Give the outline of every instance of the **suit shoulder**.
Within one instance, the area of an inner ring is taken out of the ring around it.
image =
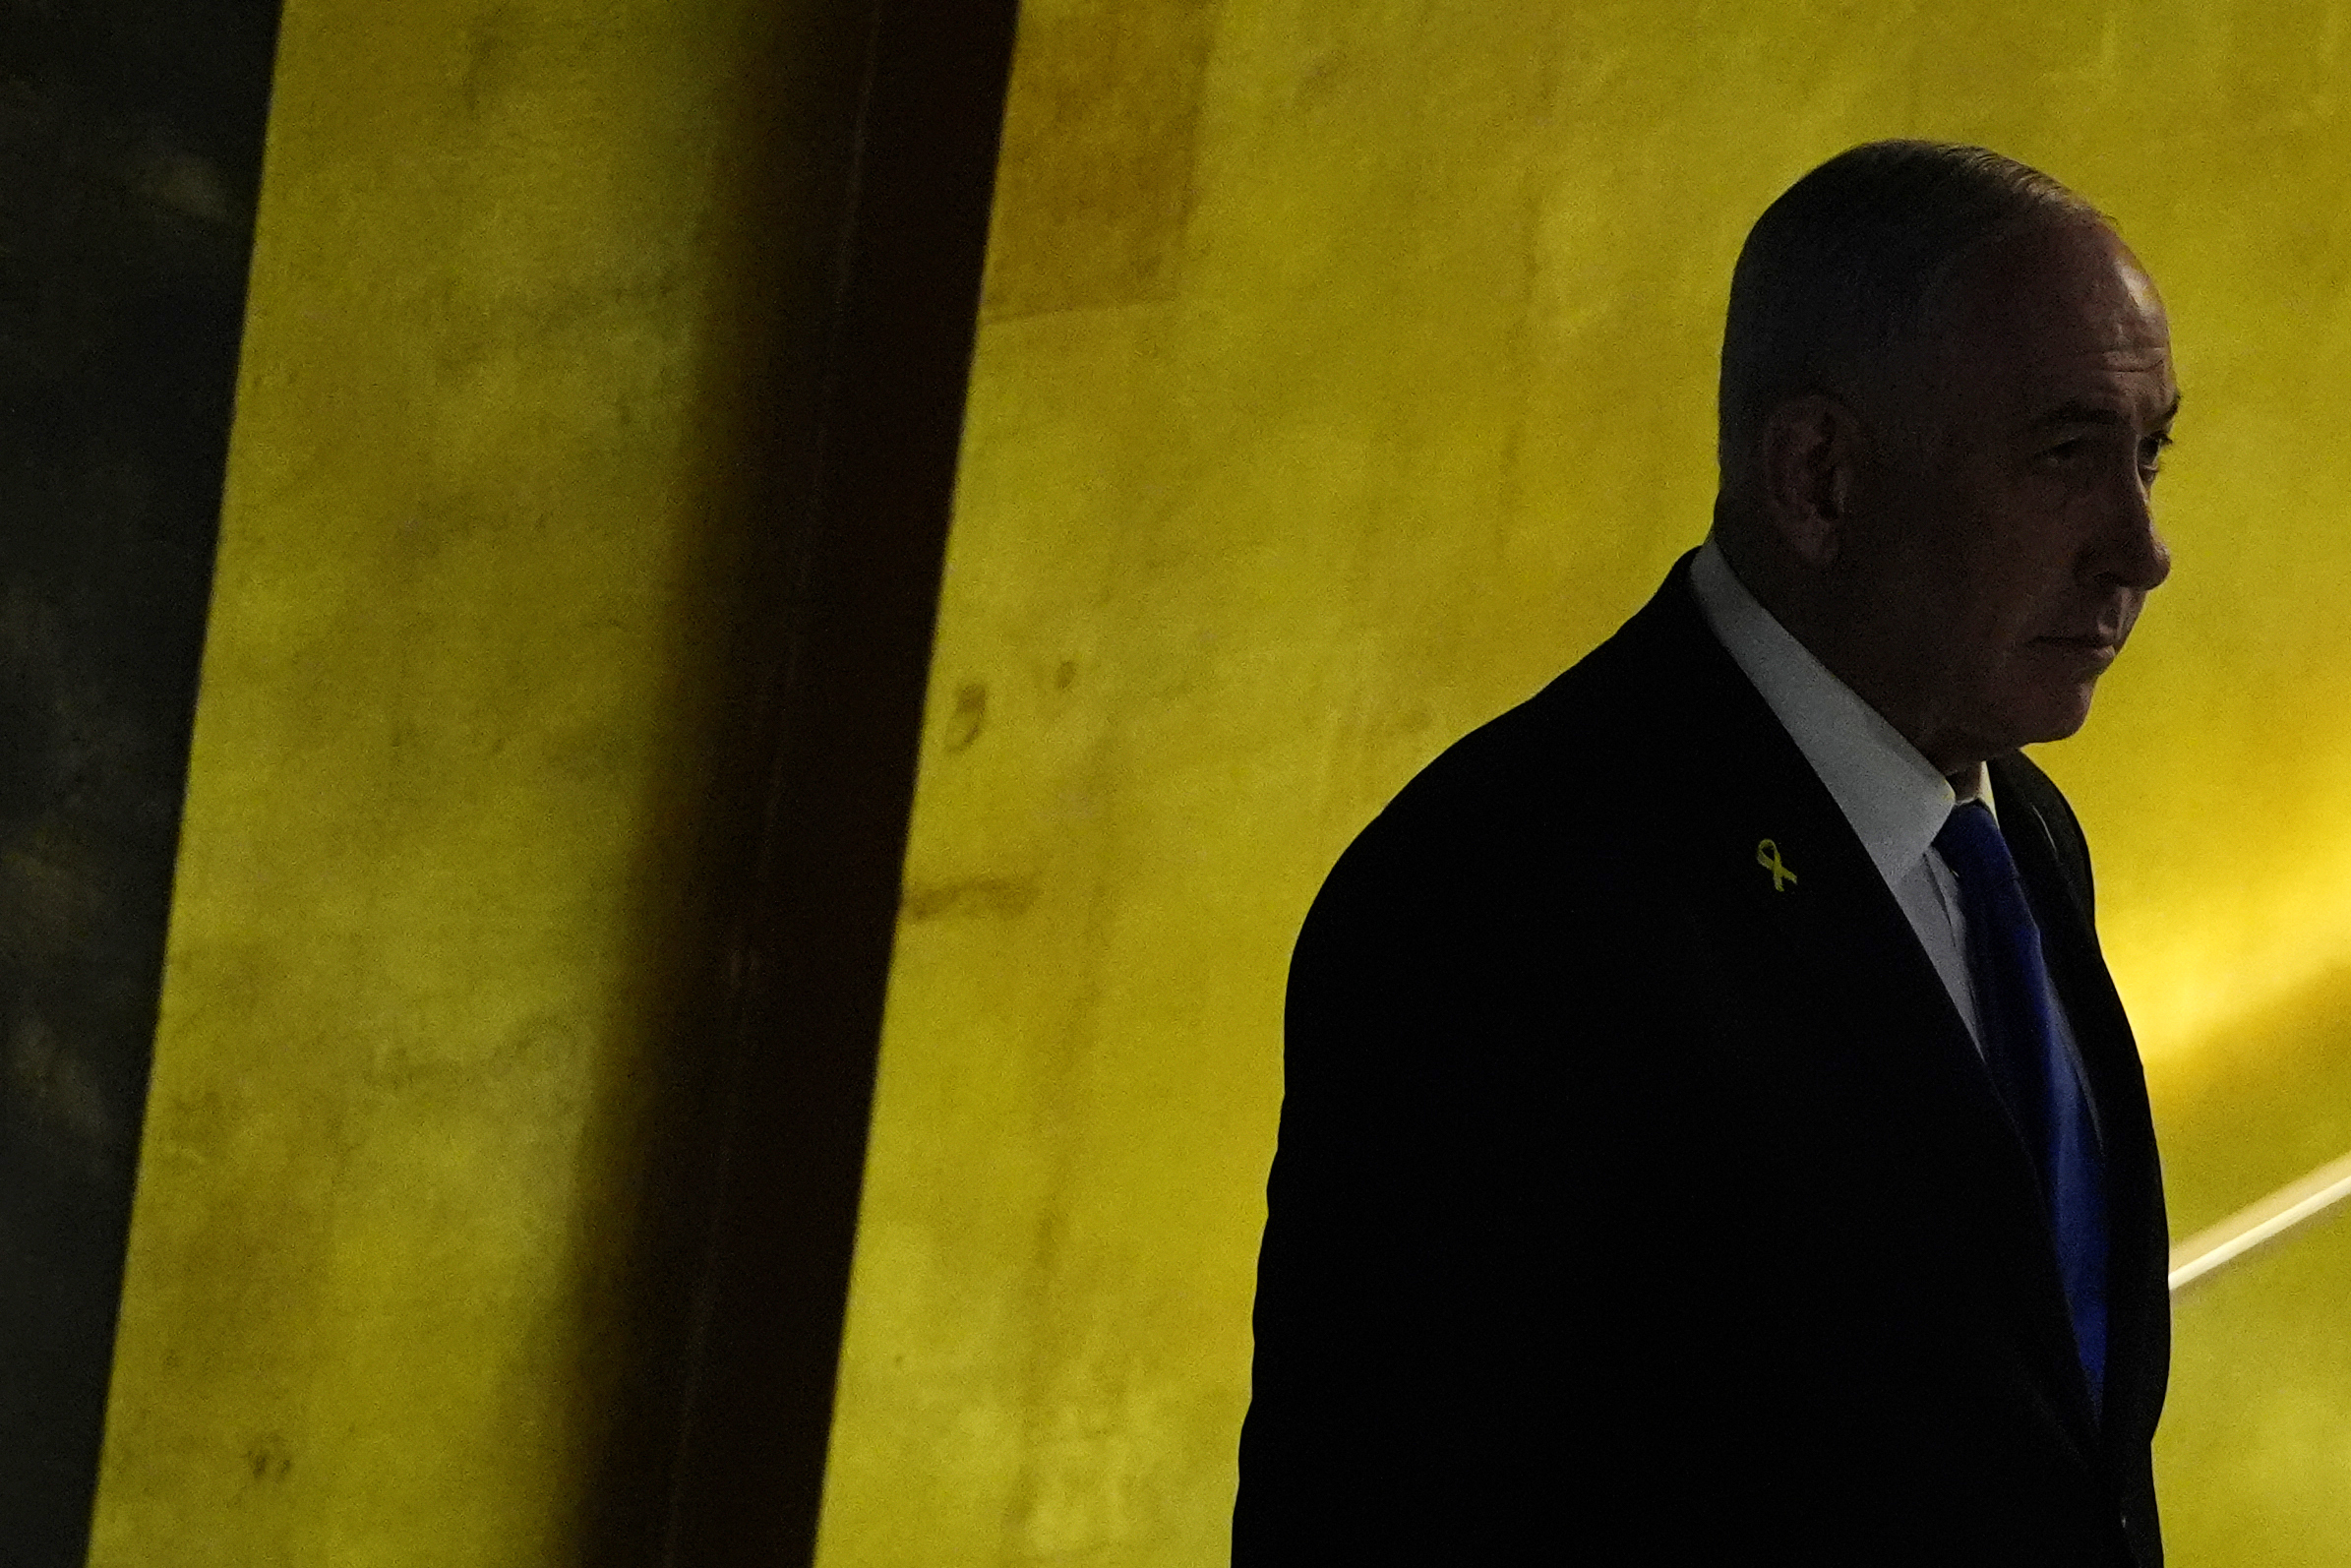
[[[1433,858],[1473,868],[1496,856],[1518,863],[1575,840],[1578,853],[1599,853],[1593,841],[1609,837],[1597,829],[1638,807],[1638,792],[1624,788],[1620,775],[1629,741],[1618,715],[1587,690],[1579,664],[1533,696],[1462,736],[1421,768],[1360,833],[1348,854],[1359,860],[1425,862]]]
[[[1304,947],[1318,925],[1333,932],[1409,929],[1423,935],[1446,923],[1508,942],[1536,923],[1605,909],[1628,917],[1658,895],[1658,879],[1640,871],[1675,834],[1675,815],[1706,796],[1705,780],[1720,776],[1695,743],[1735,700],[1740,678],[1670,583],[1642,612],[1533,695],[1461,737],[1421,768],[1357,835],[1328,876],[1310,917]]]

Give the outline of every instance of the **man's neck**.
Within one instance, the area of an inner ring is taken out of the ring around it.
[[[1825,597],[1818,586],[1774,566],[1767,552],[1749,548],[1750,541],[1726,535],[1718,517],[1710,539],[1750,595],[1818,661],[1882,717],[1951,782],[1961,799],[1969,798],[1982,766],[1980,760],[1948,767],[1950,752],[1930,715],[1904,699],[1904,684],[1889,675],[1895,661],[1863,651],[1851,616]]]

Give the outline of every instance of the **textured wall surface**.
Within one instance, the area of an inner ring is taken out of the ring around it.
[[[814,395],[803,288],[825,295],[838,211],[811,205],[839,159],[808,139],[812,83],[859,60],[816,43],[825,8],[722,0],[431,0],[418,6],[296,0],[284,17],[218,562],[91,1557],[106,1568],[644,1563],[653,1559],[676,1402],[673,1350],[692,1282],[663,1273],[664,1214],[709,1140],[707,1020],[713,891],[747,849],[720,841],[708,807],[741,716],[729,707],[742,567],[785,403]]]
[[[2041,754],[2072,792],[2098,850],[2107,948],[2144,1037],[2182,1236],[2351,1144],[2351,677],[2342,615],[2351,540],[2333,515],[2351,461],[2327,392],[2351,343],[2351,189],[2339,83],[2351,63],[2351,7],[2282,0],[2115,0],[2108,4],[1698,4],[1436,5],[1423,0],[1031,0],[1024,15],[874,1127],[821,1551],[827,1568],[957,1563],[1207,1567],[1221,1559],[1248,1376],[1250,1279],[1280,1093],[1279,1003],[1290,939],[1324,870],[1375,808],[1447,741],[1534,690],[1622,621],[1707,527],[1714,358],[1736,245],[1773,194],[1842,146],[1899,133],[1987,142],[2067,178],[2116,216],[2170,297],[2188,408],[2158,505],[2180,560],[2083,736]],[[2301,1236],[2181,1303],[2179,1375],[2159,1456],[2177,1560],[2213,1566],[2351,1559],[2350,1226]]]
[[[68,1568],[83,1561],[162,960],[189,729],[220,501],[276,12],[275,0],[132,0],[70,6],[0,0],[0,1561],[23,1568]]]

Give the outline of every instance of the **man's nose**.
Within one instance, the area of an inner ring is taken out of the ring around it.
[[[2101,541],[2098,575],[2144,593],[2160,585],[2169,576],[2173,561],[2169,549],[2156,528],[2148,479],[2135,466],[2118,489],[2110,524]]]

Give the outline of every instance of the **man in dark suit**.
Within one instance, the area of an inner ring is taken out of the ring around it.
[[[1304,924],[1291,970],[1283,1115],[1258,1279],[1255,1374],[1233,1536],[1238,1568],[1369,1562],[2155,1565],[2161,1554],[2148,1454],[2167,1374],[2166,1227],[2146,1099],[2133,1038],[2097,947],[2087,848],[2063,796],[2018,748],[2071,734],[2168,562],[2147,497],[2177,404],[2163,309],[2143,271],[2100,214],[2049,178],[1983,150],[1884,142],[1845,152],[1791,187],[1756,223],[1735,270],[1724,347],[1715,529],[1622,630],[1533,699],[1463,740],[1416,778],[1341,858]]]

